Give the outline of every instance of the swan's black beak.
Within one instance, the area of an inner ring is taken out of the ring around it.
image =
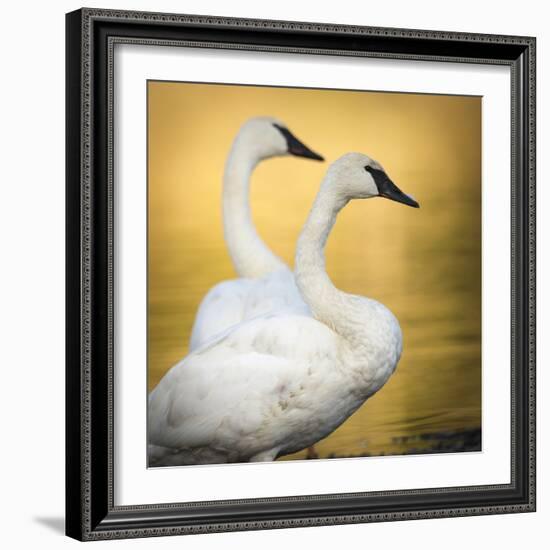
[[[378,189],[379,196],[393,200],[415,208],[419,208],[419,203],[410,196],[401,191],[392,181],[383,170],[376,169],[371,166],[366,166],[365,169],[371,174]]]
[[[288,153],[292,155],[311,159],[320,161],[324,161],[324,158],[310,149],[304,144],[295,137],[287,128],[274,124],[274,125],[282,134],[286,140],[287,144]]]

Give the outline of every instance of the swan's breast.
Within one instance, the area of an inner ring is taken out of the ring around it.
[[[389,308],[374,300],[361,297],[354,297],[358,313],[355,317],[349,332],[351,336],[346,339],[345,349],[343,362],[346,366],[346,371],[353,380],[355,390],[367,398],[380,389],[387,381],[396,368],[402,352],[402,333],[398,320]]]

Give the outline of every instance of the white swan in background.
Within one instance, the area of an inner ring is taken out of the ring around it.
[[[154,466],[273,460],[277,457],[304,449],[330,434],[386,382],[395,369],[402,351],[402,336],[398,321],[385,306],[369,298],[347,294],[335,288],[325,270],[324,247],[337,215],[350,199],[383,196],[418,208],[417,202],[396,187],[378,163],[359,153],[349,153],[330,165],[298,241],[295,264],[295,277],[300,292],[313,316],[296,314],[266,315],[246,321],[228,330],[175,365],[161,380],[149,397],[149,465]]]
[[[313,152],[295,137],[282,122],[270,117],[257,117],[249,120],[241,127],[233,143],[225,168],[223,191],[223,211],[224,235],[233,264],[240,279],[225,281],[214,286],[207,294],[199,306],[191,333],[190,350],[194,350],[224,330],[248,318],[277,309],[283,311],[288,304],[297,304],[298,308],[306,308],[297,291],[291,272],[284,262],[269,249],[257,233],[252,220],[249,203],[249,185],[252,172],[262,160],[278,156],[291,155],[323,161],[321,156]]]

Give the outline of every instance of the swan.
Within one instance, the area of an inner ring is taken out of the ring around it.
[[[156,466],[275,460],[279,456],[296,452],[312,445],[332,432],[384,385],[396,368],[402,352],[402,335],[398,321],[388,308],[373,299],[344,293],[334,286],[325,270],[324,247],[339,212],[351,199],[383,197],[417,208],[419,203],[396,187],[380,164],[361,153],[347,153],[329,167],[298,240],[295,259],[295,279],[300,293],[310,309],[311,315],[270,313],[243,322],[229,329],[189,355],[169,370],[149,396],[149,466]]]
[[[224,235],[235,270],[240,278],[219,283],[207,293],[198,308],[191,334],[189,345],[191,352],[215,335],[245,319],[276,309],[281,310],[294,303],[304,310],[306,306],[301,300],[293,279],[292,273],[285,263],[268,248],[256,231],[251,216],[249,202],[249,185],[252,172],[262,160],[278,156],[291,155],[322,161],[323,157],[312,151],[294,136],[283,122],[271,117],[255,117],[247,121],[240,129],[234,141],[225,167],[222,202],[223,208]]]

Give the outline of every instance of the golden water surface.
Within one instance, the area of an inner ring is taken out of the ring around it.
[[[471,97],[148,82],[149,241],[148,288],[148,388],[153,389],[165,372],[188,352],[188,341],[196,309],[206,292],[217,282],[235,277],[223,238],[221,211],[222,172],[229,148],[241,124],[251,116],[268,115],[282,119],[296,136],[331,162],[348,151],[362,151],[380,162],[397,185],[418,200],[422,208],[413,209],[388,200],[378,199],[351,202],[341,213],[327,245],[327,271],[341,290],[375,298],[393,310],[403,329],[404,349],[398,368],[387,384],[331,435],[314,446],[318,457],[387,454],[422,451],[452,433],[481,427],[481,98]],[[267,160],[256,169],[250,186],[253,218],[261,236],[276,253],[292,266],[296,240],[328,164],[287,157]],[[303,459],[305,451],[291,456]]]

